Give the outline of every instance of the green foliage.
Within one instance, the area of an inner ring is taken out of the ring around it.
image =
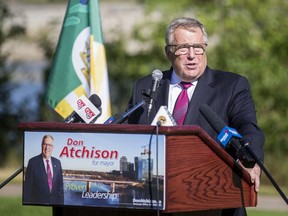
[[[282,183],[288,182],[287,168],[280,169],[278,164],[283,164],[288,152],[288,110],[286,106],[288,102],[288,95],[285,90],[288,79],[287,69],[288,45],[285,41],[288,37],[288,17],[285,15],[288,9],[288,2],[280,0],[251,0],[247,1],[229,0],[200,1],[182,0],[177,0],[177,4],[173,1],[160,0],[156,1],[148,0],[139,1],[147,9],[147,17],[151,16],[156,12],[161,18],[155,19],[151,22],[143,21],[142,25],[136,29],[132,39],[123,37],[120,41],[114,42],[112,47],[108,45],[108,61],[110,82],[113,82],[112,88],[118,85],[117,94],[113,97],[118,99],[115,104],[126,102],[131,91],[132,81],[139,77],[151,73],[154,67],[161,69],[168,69],[170,65],[165,58],[163,50],[165,33],[165,28],[172,19],[181,16],[193,16],[200,20],[206,26],[210,40],[207,51],[208,55],[208,63],[210,67],[230,71],[244,75],[249,79],[257,110],[259,124],[266,136],[265,150],[267,167],[275,172],[276,179]],[[124,48],[133,40],[145,45],[146,49],[130,55]],[[145,30],[148,26],[150,34],[145,34]],[[125,74],[125,79],[118,79]],[[120,105],[122,110],[125,105]]]
[[[212,61],[215,65],[214,66],[228,70],[237,72],[247,76],[251,83],[253,93],[258,113],[259,124],[265,133],[266,137],[265,151],[269,154],[283,158],[288,153],[288,137],[286,134],[288,127],[286,103],[288,103],[288,96],[286,92],[280,90],[285,88],[288,78],[286,69],[288,65],[287,58],[287,52],[288,46],[286,42],[287,34],[288,20],[284,15],[288,8],[288,2],[284,1],[253,1],[243,2],[229,0],[231,1],[222,1],[218,9],[220,12],[214,19],[218,26],[213,33],[219,36],[220,40],[210,55],[213,55]]]
[[[14,24],[12,19],[13,17],[9,10],[7,6],[4,2],[0,1],[0,93],[1,97],[0,108],[0,141],[1,145],[0,158],[0,166],[3,166],[8,156],[11,147],[16,148],[17,144],[17,124],[21,113],[15,113],[15,111],[11,105],[11,98],[10,96],[11,92],[15,86],[12,86],[10,82],[11,76],[11,68],[7,67],[6,60],[10,53],[3,53],[3,46],[5,42],[12,38],[25,33],[25,28],[20,25]],[[11,23],[7,28],[6,24],[12,20],[12,25]]]
[[[24,3],[37,4],[53,3],[66,3],[70,0],[20,0]]]
[[[117,41],[106,45],[107,58],[109,75],[111,96],[112,104],[116,104],[119,106],[112,107],[114,113],[119,112],[123,112],[126,108],[129,98],[131,95],[134,82],[139,78],[150,74],[156,67],[162,69],[169,69],[169,66],[164,54],[164,42],[163,38],[165,35],[165,31],[163,25],[151,22],[149,23],[139,23],[134,30],[131,40],[128,40],[124,35]],[[131,51],[127,48],[132,41],[136,41],[139,45],[135,46],[133,51]],[[155,38],[152,41],[151,38]]]
[[[285,41],[288,37],[288,18],[286,14],[288,10],[288,2],[281,0],[247,0],[243,1],[235,0],[179,0],[175,1],[159,0],[137,0],[146,10],[146,16],[135,28],[131,36],[120,35],[119,40],[105,44],[107,56],[110,86],[112,110],[114,114],[125,110],[134,83],[138,78],[150,74],[156,68],[163,70],[169,69],[170,65],[165,56],[164,49],[166,27],[171,20],[180,16],[193,16],[199,19],[206,27],[209,35],[208,56],[209,67],[232,71],[247,76],[250,82],[257,110],[259,124],[266,136],[265,153],[265,163],[278,182],[287,183],[288,179],[287,169],[288,137],[288,110],[286,106],[288,102],[288,95],[285,90],[288,79],[287,69],[288,45]],[[9,33],[3,29],[4,22],[9,18],[9,10],[0,3],[0,84],[1,101],[0,112],[5,107],[4,113],[8,114],[4,120],[0,119],[1,138],[1,152],[6,143],[12,142],[7,137],[7,124],[12,125],[17,121],[17,117],[9,115],[9,88],[3,84],[9,80],[9,72],[5,73],[4,63],[8,54],[1,51],[2,44],[15,33],[25,31],[20,28],[12,29]],[[51,42],[48,31],[43,33],[37,42],[45,54],[46,58],[50,62],[55,44]],[[40,120],[52,120],[51,116],[44,113],[48,113],[43,103]],[[49,68],[45,71],[48,75]],[[50,0],[42,0],[46,2]],[[133,45],[133,49],[129,48]]]

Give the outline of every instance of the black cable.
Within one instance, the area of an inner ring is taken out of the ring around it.
[[[148,155],[148,174],[149,188],[150,202],[150,206],[152,210],[153,208],[153,196],[152,192],[153,192],[152,188],[152,184],[151,169],[151,149],[153,134],[151,134],[149,142]]]
[[[156,125],[156,165],[156,201],[157,215],[160,216],[160,208],[159,204],[160,196],[159,175],[159,171],[158,166],[159,168],[159,155],[158,151],[159,151],[158,145],[159,145],[158,139],[159,135],[159,126],[161,126],[161,122],[159,120]],[[149,144],[148,155],[148,167],[149,173],[148,171],[149,185],[150,203],[152,209],[154,208],[153,203],[153,194],[152,185],[152,181],[151,172],[152,174],[151,165],[151,161],[152,143],[152,138],[154,134],[151,134]]]
[[[13,179],[19,174],[23,171],[23,166],[21,166],[16,172],[9,177],[3,182],[0,184],[0,189],[3,187]]]
[[[241,180],[242,178],[238,176],[239,178],[238,186],[239,186],[241,198],[242,207],[244,216],[247,216],[247,213],[245,205],[244,193],[243,188],[242,182]],[[241,169],[240,163],[239,165],[240,160],[233,161],[236,163],[234,163],[235,165],[238,169],[238,170],[242,170]]]
[[[264,172],[277,191],[278,191],[281,196],[288,206],[288,201],[287,197],[276,182],[270,174],[268,170],[266,168],[262,162],[256,155],[252,149],[250,147],[248,142],[244,143],[243,145],[249,152],[254,158],[255,159],[257,163]]]
[[[157,211],[157,216],[160,216],[159,201],[160,197],[159,192],[160,194],[159,179],[159,172],[158,167],[159,169],[158,158],[159,154],[158,149],[159,151],[158,144],[159,128],[161,126],[161,122],[159,120],[156,125],[156,195]]]

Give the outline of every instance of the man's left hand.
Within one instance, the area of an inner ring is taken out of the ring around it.
[[[256,165],[252,168],[245,168],[250,175],[251,181],[255,186],[255,191],[258,192],[260,187],[260,183],[261,169],[258,164],[254,164]]]

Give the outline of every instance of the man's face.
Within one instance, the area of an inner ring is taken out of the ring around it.
[[[168,58],[171,62],[174,69],[176,73],[181,79],[183,81],[189,82],[193,80],[197,79],[203,74],[207,64],[207,59],[206,52],[202,53],[203,54],[198,54],[197,48],[190,47],[187,53],[183,54],[180,52],[170,53],[172,52],[166,51],[166,53]],[[206,49],[206,45],[204,45],[203,34],[200,28],[195,28],[193,32],[182,28],[177,28],[174,33],[174,40],[171,44],[178,45],[182,45],[186,46],[196,44],[201,44],[204,49]]]
[[[50,137],[48,137],[44,139],[42,145],[42,153],[44,158],[46,159],[50,159],[51,157],[54,146],[53,141]]]

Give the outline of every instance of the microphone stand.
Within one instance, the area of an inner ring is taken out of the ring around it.
[[[140,107],[145,104],[146,104],[146,102],[145,98],[143,99],[141,99],[143,100],[137,103],[137,104],[127,111],[120,117],[122,118],[114,119],[116,120],[110,122],[110,124],[120,124],[131,114]]]
[[[272,184],[279,193],[283,199],[286,203],[288,206],[288,201],[287,197],[276,182],[270,174],[268,170],[267,170],[262,162],[256,155],[252,149],[250,148],[249,143],[246,142],[244,145],[242,144],[244,147],[244,148],[248,150],[249,152],[253,157],[257,163],[264,172]]]
[[[147,109],[147,121],[149,124],[150,120],[150,114],[152,110],[153,103],[156,99],[157,93],[155,90],[154,92],[149,89],[144,90],[143,88],[142,92],[142,96],[143,94],[146,100],[150,100],[149,101]]]
[[[13,179],[19,174],[23,171],[23,166],[21,166],[18,170],[4,181],[0,184],[0,189],[3,187]]]

